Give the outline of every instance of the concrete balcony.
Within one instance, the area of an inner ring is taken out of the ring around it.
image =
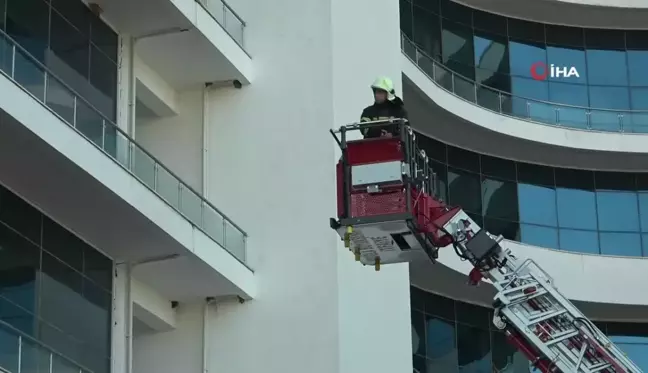
[[[243,298],[252,298],[256,291],[255,275],[246,265],[246,235],[244,231],[125,134],[64,83],[58,80],[43,66],[5,35],[0,35],[0,49],[5,57],[0,62],[0,182],[118,262],[129,262],[138,265],[133,276],[143,284],[153,288],[167,299],[181,301],[211,296],[237,295]]]
[[[158,73],[177,90],[210,82],[220,82],[237,81],[244,85],[250,83],[253,78],[253,71],[251,58],[245,50],[245,42],[244,35],[246,24],[231,7],[221,0],[97,0],[92,2],[97,3],[103,12],[102,17],[112,24],[123,35],[131,35],[133,43],[133,49],[142,60]]]

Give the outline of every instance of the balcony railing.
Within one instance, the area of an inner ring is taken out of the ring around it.
[[[242,48],[245,50],[244,35],[246,24],[240,16],[223,0],[196,0],[196,2],[202,6],[223,28],[237,43]]]
[[[11,326],[0,320],[0,372],[7,373],[39,372],[40,373],[92,373],[92,371],[86,368],[48,347],[41,342]]]
[[[0,30],[0,72],[8,77],[85,138],[135,177],[194,225],[227,250],[242,263],[246,263],[246,233],[197,192],[185,183],[170,170],[103,115],[92,105],[56,76],[5,33]]]
[[[516,118],[543,124],[592,131],[638,133],[644,134],[648,132],[648,110],[620,110],[591,108],[550,102],[523,97],[489,87],[450,70],[444,65],[430,57],[403,34],[401,34],[401,44],[402,52],[426,75],[438,86],[458,97],[491,111]]]

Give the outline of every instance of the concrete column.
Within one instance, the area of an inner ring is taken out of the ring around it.
[[[133,132],[130,123],[134,117],[130,105],[133,95],[135,95],[133,81],[132,83],[134,60],[132,54],[132,48],[133,40],[131,36],[127,34],[122,34],[119,39],[117,93],[117,119],[116,124],[122,131],[132,137]],[[117,158],[123,165],[129,165],[129,143],[124,135],[118,134],[116,142]]]
[[[127,264],[115,265],[113,281],[113,300],[112,323],[112,368],[111,373],[127,373],[129,361],[129,345],[128,341],[129,329],[129,324],[127,320],[129,313],[128,289],[129,285]]]

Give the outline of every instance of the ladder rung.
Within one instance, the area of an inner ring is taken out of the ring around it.
[[[542,289],[535,292],[528,294],[523,294],[509,298],[509,299],[511,303],[520,301],[524,302],[547,294],[548,292],[547,290],[543,289]]]
[[[592,373],[599,372],[603,370],[611,367],[612,365],[608,363],[600,363],[602,364],[595,365],[590,368],[590,369]]]
[[[570,330],[569,330],[558,333],[552,336],[552,339],[546,342],[547,346],[550,346],[554,344],[559,343],[563,341],[573,337],[579,335],[579,331],[574,329]]]
[[[561,310],[547,312],[540,314],[543,316],[536,316],[532,317],[532,319],[527,322],[527,326],[530,326],[538,323],[544,321],[548,320],[566,313],[567,312],[566,308]]]
[[[512,288],[507,289],[502,291],[503,294],[509,294],[514,292],[523,291],[529,288],[533,287],[537,287],[537,282],[535,283],[528,283],[524,285]]]

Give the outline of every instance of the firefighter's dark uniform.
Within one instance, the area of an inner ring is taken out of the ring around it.
[[[386,120],[391,119],[408,119],[406,109],[405,111],[403,100],[396,96],[393,100],[387,100],[381,104],[376,103],[364,109],[361,116],[361,122]],[[377,127],[371,127],[362,131],[365,138],[371,138],[380,137],[383,130],[386,130],[394,136],[399,136],[399,125],[396,123]]]

